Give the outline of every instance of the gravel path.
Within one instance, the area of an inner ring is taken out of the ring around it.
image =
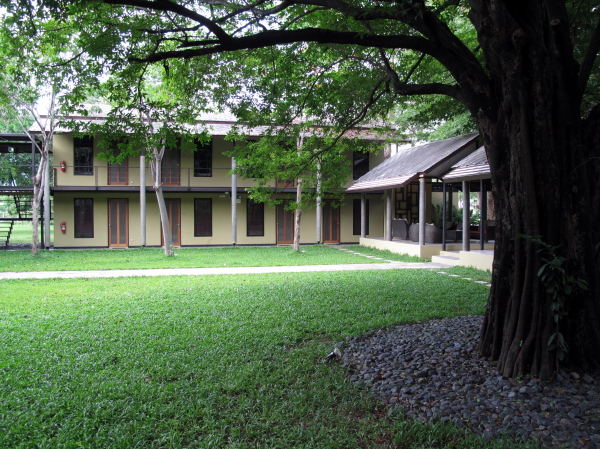
[[[488,440],[500,433],[505,432],[519,440],[537,439],[546,447],[563,445],[571,447],[600,448],[600,373],[592,374],[559,372],[551,382],[542,382],[532,377],[508,380],[497,373],[495,364],[477,356],[477,347],[482,319],[479,315],[444,319],[409,325],[399,325],[381,329],[369,335],[347,340],[343,353],[343,364],[350,367],[350,379],[360,385],[370,388],[374,396],[384,402],[394,411],[403,411],[407,417],[423,421],[448,421],[460,426],[465,425]]]

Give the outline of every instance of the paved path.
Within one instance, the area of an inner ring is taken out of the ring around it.
[[[68,271],[11,272],[0,272],[0,279],[38,279],[61,278],[104,278],[141,276],[139,277],[190,275],[192,276],[205,275],[238,274],[275,273],[298,272],[349,271],[372,270],[417,269],[447,268],[448,265],[437,263],[408,263],[393,261],[387,261],[383,263],[359,264],[319,265],[291,266],[249,267],[189,268],[160,269],[112,270]]]

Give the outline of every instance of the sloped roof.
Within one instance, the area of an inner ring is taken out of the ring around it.
[[[422,174],[428,177],[441,177],[456,163],[476,150],[476,140],[479,136],[478,132],[426,144],[407,149],[391,157],[357,180],[346,192],[356,192],[394,188],[403,186],[418,178]]]
[[[491,177],[491,175],[486,153],[485,148],[482,146],[477,150],[454,165],[450,171],[443,178],[445,182],[468,181],[478,179],[487,179]]]
[[[200,132],[207,131],[213,136],[226,136],[236,127],[242,133],[250,137],[257,137],[264,136],[269,128],[268,126],[248,127],[238,121],[237,117],[229,111],[220,111],[218,112],[203,112],[198,115],[194,131]],[[75,116],[62,117],[66,119],[83,122],[93,121],[100,124],[104,122],[110,112],[110,107],[106,105],[88,105],[89,116]],[[358,138],[366,140],[383,140],[383,138],[375,132],[373,132],[371,127],[358,125],[356,128],[346,132],[346,136],[350,138]],[[57,126],[56,131],[66,133],[71,132],[71,130],[64,126]],[[29,130],[34,133],[40,133],[40,128],[35,122]],[[316,132],[327,124],[314,126]],[[160,121],[153,124],[155,128],[159,128],[161,125]],[[300,123],[298,120],[293,123]],[[194,124],[189,127],[194,128]]]

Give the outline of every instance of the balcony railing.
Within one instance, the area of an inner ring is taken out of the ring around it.
[[[126,167],[114,165],[110,166],[99,166],[87,167],[86,174],[79,174],[75,172],[75,167],[69,165],[53,167],[51,181],[51,186],[79,186],[90,187],[123,186],[140,187],[140,167],[132,166]],[[196,187],[204,187],[218,185],[229,185],[231,181],[228,175],[230,168],[217,168],[205,169],[183,168],[176,168],[164,169],[161,174],[163,186]],[[147,187],[152,185],[152,179],[150,169],[146,167],[145,171]]]
[[[87,174],[76,174],[74,166],[70,165],[54,165],[50,173],[50,186],[75,187],[79,186],[86,187],[98,187],[119,186],[140,187],[140,176],[139,167],[131,166],[127,167],[117,166],[98,166],[88,167]],[[163,185],[167,187],[171,186],[188,188],[197,187],[221,187],[230,186],[231,178],[229,174],[230,168],[215,168],[198,170],[193,168],[179,168],[163,170]],[[9,187],[33,187],[30,165],[17,166],[7,165],[0,165],[0,186],[4,191]],[[251,179],[244,179],[238,176],[238,187],[249,187],[255,185]],[[150,169],[146,167],[146,186],[152,186],[152,180]],[[276,186],[281,187],[294,187],[294,182],[283,186],[281,181]],[[268,185],[275,186],[275,180]]]

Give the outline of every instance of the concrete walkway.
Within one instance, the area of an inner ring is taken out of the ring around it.
[[[223,275],[238,274],[275,273],[343,271],[380,270],[413,269],[427,269],[446,268],[450,265],[439,263],[408,263],[393,261],[387,261],[383,263],[359,264],[319,265],[291,266],[247,267],[191,268],[157,269],[117,270],[64,271],[15,272],[0,272],[0,279],[40,279],[63,278],[99,278],[132,277],[175,276]]]

